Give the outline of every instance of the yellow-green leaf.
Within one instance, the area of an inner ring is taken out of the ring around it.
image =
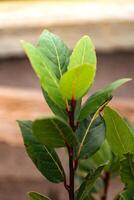
[[[84,64],[88,64],[93,65],[96,69],[96,55],[94,46],[89,36],[83,36],[77,43],[73,51],[71,57],[70,55],[70,60],[69,64],[68,69],[71,69],[73,67]]]
[[[50,198],[44,196],[38,193],[34,192],[30,192],[29,195],[29,200],[50,200]]]
[[[57,78],[61,77],[63,73],[67,70],[67,66],[69,62],[69,50],[63,41],[56,35],[46,30],[44,30],[41,35],[38,42],[37,47],[39,49],[43,56],[48,66],[50,66],[50,67],[56,76]]]
[[[49,67],[46,62],[44,58],[38,49],[36,48],[31,44],[23,41],[22,44],[23,47],[30,61],[33,68],[39,79],[41,83],[41,85],[45,91],[47,91],[48,94],[51,99],[58,105],[65,108],[65,101],[63,99],[59,89],[59,85],[58,80],[55,75]]]
[[[59,85],[60,85],[60,90],[63,96],[67,99],[73,99],[71,98],[77,99],[81,98],[88,90],[91,86],[94,80],[95,74],[95,67],[92,65],[87,64],[83,64],[73,68],[68,71],[61,77]]]

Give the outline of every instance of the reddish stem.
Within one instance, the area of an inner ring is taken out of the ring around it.
[[[76,166],[74,160],[74,148],[69,146],[67,146],[69,157],[69,186],[67,188],[65,187],[68,191],[69,196],[69,200],[74,200],[74,176],[76,168]],[[75,112],[76,102],[73,98],[71,101],[70,110],[66,109],[66,110],[68,114],[69,120],[69,124],[73,131],[75,132],[75,131],[77,127],[75,124],[75,116],[74,118]]]

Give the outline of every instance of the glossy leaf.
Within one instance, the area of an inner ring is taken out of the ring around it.
[[[90,96],[84,104],[80,112],[79,119],[80,120],[82,120],[88,116],[96,112],[97,109],[107,101],[111,100],[112,95],[112,91],[113,92],[119,87],[125,83],[131,80],[132,79],[125,78],[123,79],[121,79],[114,82],[109,85],[108,85],[91,96]]]
[[[83,144],[83,146],[80,153],[80,159],[86,158],[90,157],[97,152],[103,143],[105,138],[105,124],[103,119],[100,115],[93,123],[88,131],[87,136]],[[89,124],[90,122],[90,120],[85,120],[81,122],[79,127],[78,130],[77,134],[79,139],[80,144],[82,140]]]
[[[77,192],[77,198],[75,199],[80,200],[85,200],[85,198],[89,193],[93,187],[96,181],[100,175],[104,167],[104,165],[99,167],[95,170],[90,170],[89,174],[86,176],[85,181],[84,180]]]
[[[104,117],[106,125],[106,137],[109,144],[112,150],[115,154],[116,155],[122,156],[124,154],[130,152],[134,152],[134,135],[126,123],[117,112],[108,107],[106,107],[104,111]]]
[[[56,35],[46,30],[44,30],[39,39],[37,47],[40,51],[45,59],[46,63],[51,69],[55,74],[57,78],[60,78],[67,69],[67,66],[69,62],[69,50],[63,41]]]
[[[29,195],[29,200],[50,200],[50,198],[44,196],[38,193],[34,192],[30,192]]]
[[[73,67],[84,64],[90,64],[94,66],[95,68],[96,66],[96,55],[94,46],[90,38],[88,37],[90,36],[83,36],[77,43],[73,51],[71,57],[70,55],[70,60],[69,64],[68,69],[71,69]]]
[[[46,101],[48,105],[54,114],[58,116],[59,117],[60,117],[66,121],[67,121],[68,118],[66,110],[61,108],[56,104],[52,101],[52,99],[48,96],[47,92],[42,89],[43,94]]]
[[[55,103],[61,107],[65,108],[66,106],[62,96],[59,89],[59,85],[58,80],[55,75],[51,70],[46,62],[45,58],[42,55],[38,49],[36,48],[31,44],[23,41],[22,44],[23,47],[30,61],[33,68],[39,79],[41,83],[42,88],[47,92],[49,96]]]
[[[91,86],[94,80],[95,74],[95,67],[92,65],[86,64],[82,64],[84,65],[81,65],[71,69],[68,71],[61,77],[60,82],[60,90],[63,96],[67,99],[72,99],[72,98],[77,100],[78,99],[82,97],[88,90]]]
[[[73,146],[77,144],[77,140],[75,135],[72,130],[68,125],[68,124],[59,118],[55,117],[50,117],[52,118],[48,118],[38,119],[33,122],[33,132],[35,136],[38,140],[40,143],[44,144],[49,147],[54,148],[63,147],[67,145]]]
[[[32,160],[35,165],[42,174],[44,176],[50,181],[56,183],[63,182],[64,180],[64,171],[61,165],[61,163],[56,152],[52,149],[50,149],[44,145],[40,144],[35,138],[32,131],[32,122],[30,121],[18,121],[19,125],[20,126],[26,150],[29,156]]]
[[[120,175],[123,182],[126,186],[127,187],[133,187],[134,189],[134,154],[129,153],[124,155],[125,157],[124,159],[120,161]]]

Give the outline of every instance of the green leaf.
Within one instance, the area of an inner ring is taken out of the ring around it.
[[[75,199],[80,200],[84,200],[85,198],[89,193],[93,187],[95,183],[96,182],[98,177],[99,177],[101,173],[104,168],[104,165],[99,167],[95,170],[90,170],[89,174],[87,175],[85,179],[76,193],[77,193],[77,198]]]
[[[84,143],[80,153],[80,159],[82,159],[90,157],[97,152],[103,143],[105,138],[105,124],[103,119],[100,115],[93,123],[88,131],[87,136]],[[80,144],[82,140],[89,124],[91,119],[89,120],[85,120],[80,123],[77,134],[79,139]]]
[[[90,96],[84,104],[80,112],[79,119],[80,120],[82,120],[88,116],[96,112],[97,109],[106,102],[110,100],[111,100],[112,94],[112,92],[125,83],[131,80],[132,79],[125,78],[123,79],[121,79],[114,82],[109,85],[108,85],[91,96]]]
[[[36,48],[31,44],[23,41],[22,44],[23,47],[30,61],[33,68],[39,79],[41,83],[42,88],[47,92],[49,96],[55,103],[61,107],[65,108],[66,106],[62,96],[60,92],[58,80],[55,75],[49,67],[44,58],[38,49]]]
[[[60,108],[57,104],[54,103],[48,95],[47,92],[46,92],[42,89],[43,94],[46,101],[53,113],[59,117],[60,117],[66,121],[67,121],[68,118],[67,113],[65,110],[65,109]]]
[[[112,154],[111,149],[106,139],[103,144],[99,150],[100,151],[95,152],[97,153],[93,155],[89,160],[93,162],[91,163],[94,163],[95,166],[98,166],[103,164],[107,162],[107,161],[111,161],[113,157]]]
[[[120,175],[123,182],[126,186],[127,187],[131,187],[131,185],[134,189],[134,154],[128,153],[124,155],[125,157],[124,159],[120,161]]]
[[[90,132],[90,128],[91,129],[94,122],[100,114],[100,113],[103,109],[104,105],[98,108],[98,109],[94,114],[90,120],[87,126],[82,135],[81,141],[80,141],[78,149],[76,155],[77,158],[79,158],[81,154],[81,152],[85,143],[86,143],[86,141]]]
[[[50,200],[50,198],[43,196],[41,194],[34,192],[30,192],[29,195],[29,200]]]
[[[36,138],[37,138],[40,143],[44,144],[49,147],[54,148],[62,147],[67,146],[67,144],[73,147],[75,145],[77,145],[77,140],[75,135],[72,130],[68,125],[68,124],[59,118],[55,117],[50,117],[52,118],[48,118],[38,119],[33,122],[33,132]]]
[[[88,36],[83,36],[77,43],[73,51],[71,57],[70,55],[70,60],[68,68],[69,69],[76,66],[84,64],[88,64],[93,65],[96,69],[96,55],[94,46],[91,40]]]
[[[73,98],[77,100],[78,99],[84,95],[86,95],[85,94],[91,86],[94,80],[95,72],[95,67],[92,65],[86,64],[84,64],[73,68],[68,71],[61,77],[59,85],[60,85],[60,90],[63,96],[67,99],[71,99]]]
[[[125,190],[121,192],[120,193],[116,198],[113,199],[116,200],[134,200],[134,188],[132,187],[133,188],[128,188]]]
[[[69,50],[62,40],[56,35],[46,30],[41,34],[41,35],[38,42],[37,48],[39,49],[43,56],[45,60],[47,65],[51,67],[52,70],[55,74],[57,78],[60,78],[67,69],[67,66],[69,62]]]
[[[56,183],[63,182],[64,180],[64,171],[62,167],[61,163],[56,152],[52,149],[50,149],[44,145],[40,144],[35,138],[32,131],[32,121],[18,121],[22,134],[23,138],[27,153],[32,160],[35,165],[42,174],[44,176],[50,181]]]
[[[126,123],[117,112],[108,107],[106,107],[104,111],[104,117],[106,125],[106,137],[109,144],[113,152],[116,155],[122,156],[124,154],[130,152],[134,152],[134,135]]]

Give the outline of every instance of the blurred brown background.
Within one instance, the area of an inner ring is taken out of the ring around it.
[[[99,1],[89,0],[79,1],[75,0],[61,1],[22,1],[0,1],[0,78],[0,200],[23,200],[27,199],[26,193],[31,190],[39,191],[50,196],[54,199],[66,200],[66,193],[56,192],[61,190],[62,185],[52,185],[39,174],[25,153],[19,130],[15,121],[17,119],[33,119],[50,113],[50,111],[44,102],[39,86],[38,81],[32,69],[21,48],[20,41],[22,39],[35,43],[39,35],[43,29],[48,29],[62,37],[69,46],[71,51],[76,42],[82,35],[87,34],[93,39],[96,48],[98,60],[96,80],[95,84],[92,89],[91,93],[105,85],[117,79],[127,77],[134,78],[134,2],[129,0],[119,0],[109,1],[103,0]],[[134,121],[134,80],[119,89],[115,94],[115,98],[112,102],[112,106],[116,107],[117,109],[133,123]],[[117,193],[122,187],[119,180],[113,180],[111,184],[111,188],[109,192],[109,200],[113,199],[113,193]]]

